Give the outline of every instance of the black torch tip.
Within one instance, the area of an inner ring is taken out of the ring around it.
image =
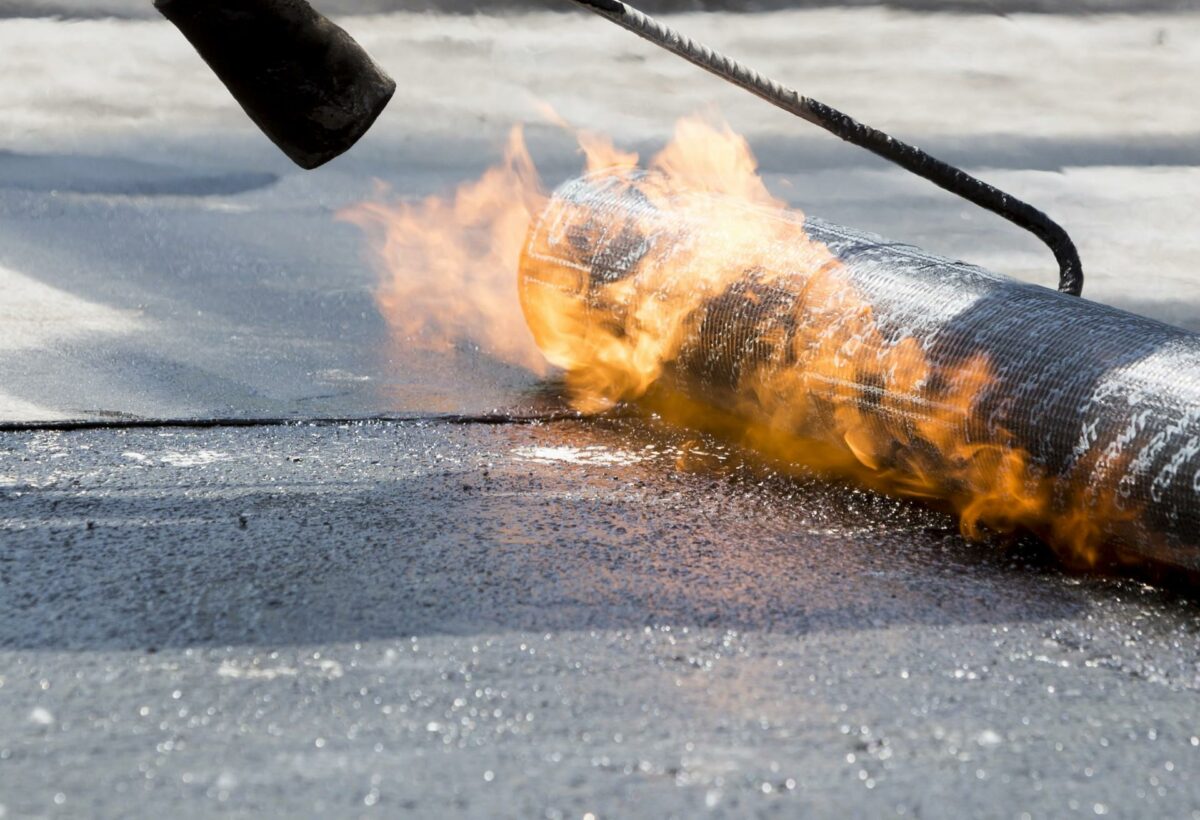
[[[347,32],[320,14],[304,0],[155,0],[155,7],[180,30],[261,130],[298,165],[310,170],[345,152],[370,128],[393,95],[396,85]]]

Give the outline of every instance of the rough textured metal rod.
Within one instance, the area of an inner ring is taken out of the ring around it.
[[[1088,565],[1129,557],[1200,570],[1200,335],[823,221],[708,194],[681,191],[660,175],[610,172],[564,183],[531,230],[519,270],[522,302],[539,346],[568,371],[568,384],[617,385],[610,398],[635,396],[642,387],[629,373],[651,377],[658,386],[805,444],[784,454],[839,465],[883,490],[954,501],[959,513],[1038,533],[1069,559]]]
[[[856,146],[862,147],[951,192],[1002,217],[1037,236],[1052,252],[1059,266],[1059,290],[1070,295],[1080,295],[1083,283],[1082,265],[1076,247],[1065,230],[1042,211],[910,145],[862,123],[828,105],[804,96],[697,42],[619,0],[573,0],[578,4],[655,44]]]

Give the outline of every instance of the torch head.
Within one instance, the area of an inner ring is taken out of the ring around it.
[[[261,130],[296,163],[307,170],[318,166],[346,151],[366,132],[389,101],[396,85],[346,32],[313,9],[305,0],[155,0],[155,7],[180,29]]]

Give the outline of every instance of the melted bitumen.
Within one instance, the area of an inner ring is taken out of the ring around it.
[[[502,426],[416,422],[246,428],[111,430],[9,433],[0,438],[0,782],[10,815],[228,811],[234,815],[387,812],[569,816],[618,814],[631,805],[648,814],[792,815],[796,812],[938,816],[1092,813],[1185,815],[1197,799],[1200,746],[1192,719],[1200,669],[1195,606],[1136,583],[1066,575],[1027,547],[963,541],[939,512],[809,478],[779,476],[733,449],[637,418]]]

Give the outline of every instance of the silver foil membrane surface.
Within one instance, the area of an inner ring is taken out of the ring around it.
[[[1070,557],[1083,561],[1142,559],[1200,570],[1200,335],[924,251],[785,210],[769,210],[721,195],[688,190],[650,173],[626,170],[596,174],[567,182],[556,191],[530,231],[520,270],[521,298],[534,335],[551,360],[567,369],[568,384],[589,385],[587,369],[607,369],[611,347],[638,346],[640,333],[654,334],[661,362],[648,368],[650,385],[634,380],[611,389],[608,400],[636,399],[649,389],[668,389],[715,409],[845,455],[872,486],[893,487],[901,494],[956,497],[962,511],[986,493],[990,509],[1015,508],[991,517],[1037,532]],[[1015,459],[1021,469],[975,487],[990,460]],[[655,319],[663,306],[678,306],[667,320]],[[750,239],[734,234],[750,221]]]

